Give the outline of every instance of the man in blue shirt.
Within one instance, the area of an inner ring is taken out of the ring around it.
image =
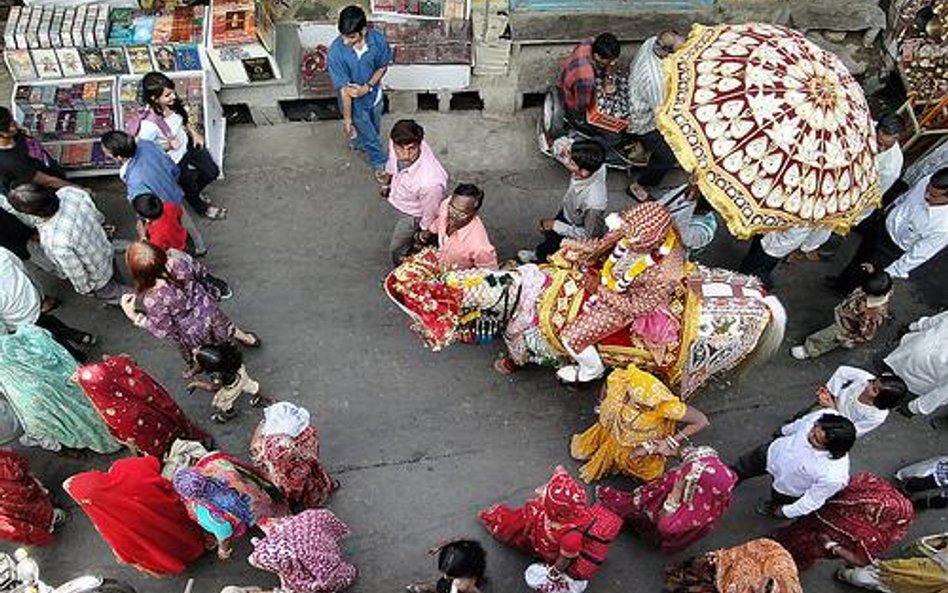
[[[154,143],[146,140],[137,141],[134,137],[122,131],[110,131],[101,136],[101,144],[104,152],[122,165],[118,174],[127,187],[127,197],[130,203],[137,195],[154,194],[164,201],[181,206],[184,198],[184,192],[179,183],[180,172],[178,167],[166,152]],[[195,255],[203,255],[206,251],[206,244],[187,210],[182,210],[182,223],[194,243]]]
[[[344,134],[353,141],[353,147],[366,153],[375,172],[377,180],[384,186],[388,181],[384,171],[387,157],[381,143],[380,135],[383,104],[381,81],[393,57],[392,50],[382,33],[374,29],[367,29],[366,15],[362,8],[350,4],[340,12],[338,23],[339,36],[331,44],[328,55],[328,70],[343,109]]]

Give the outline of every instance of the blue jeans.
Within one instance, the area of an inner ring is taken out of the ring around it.
[[[354,103],[352,107],[352,120],[358,136],[353,140],[353,147],[366,153],[374,170],[384,170],[387,161],[387,157],[382,147],[380,138],[381,128],[381,119],[384,102],[380,100],[376,105],[368,107],[361,107]]]

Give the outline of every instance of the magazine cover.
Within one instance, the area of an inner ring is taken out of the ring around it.
[[[37,76],[29,50],[6,50],[5,53],[7,63],[11,72],[16,80],[21,81],[35,80]]]
[[[152,60],[151,53],[148,47],[143,45],[131,46],[126,48],[129,69],[131,73],[143,75],[155,70]]]
[[[60,48],[55,50],[62,72],[64,77],[81,77],[85,75],[85,71],[83,67],[79,52],[74,48]]]

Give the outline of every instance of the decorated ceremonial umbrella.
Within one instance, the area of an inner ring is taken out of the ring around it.
[[[705,198],[723,215],[732,234],[743,240],[754,234],[797,226],[821,226],[845,234],[860,211],[880,203],[874,125],[862,90],[839,59],[791,29],[767,24],[694,26],[684,46],[664,61],[667,95],[657,117],[658,127],[684,168],[694,174]]]

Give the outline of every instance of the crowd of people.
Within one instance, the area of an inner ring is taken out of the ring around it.
[[[156,71],[142,78],[143,105],[127,128],[102,135],[102,149],[119,163],[138,238],[121,246],[88,190],[69,181],[60,166],[0,107],[0,182],[5,197],[0,212],[0,440],[72,455],[84,449],[103,454],[129,450],[106,471],[86,471],[68,478],[63,486],[121,561],[153,575],[179,574],[211,548],[222,561],[231,558],[236,540],[256,531],[249,563],[279,576],[284,593],[340,592],[357,577],[340,544],[350,529],[324,505],[339,487],[320,461],[318,433],[306,408],[269,397],[244,364],[242,349],[262,347],[261,337],[230,320],[222,304],[232,295],[228,282],[210,273],[204,260],[209,248],[188,213],[220,221],[228,210],[210,202],[203,190],[219,175],[196,120],[168,77]],[[861,587],[892,593],[948,591],[948,537],[923,537],[901,558],[883,559],[906,534],[916,513],[948,504],[948,457],[936,457],[904,467],[890,480],[871,473],[850,474],[851,451],[858,438],[884,424],[891,409],[909,416],[932,414],[948,401],[947,312],[920,318],[873,371],[842,365],[821,385],[809,406],[739,458],[727,460],[698,440],[713,419],[688,403],[655,373],[630,363],[609,370],[596,345],[627,326],[657,362],[679,338],[684,324],[672,311],[674,297],[717,230],[716,217],[693,184],[657,190],[677,162],[654,121],[667,93],[660,64],[686,42],[682,35],[670,30],[646,40],[624,74],[618,40],[607,32],[579,44],[566,59],[554,85],[574,128],[591,130],[585,116],[596,92],[617,93],[616,77],[628,75],[630,131],[649,155],[627,191],[632,206],[609,214],[606,151],[593,132],[556,140],[552,153],[570,174],[559,212],[538,222],[543,241],[516,254],[523,278],[541,278],[539,266],[567,263],[587,276],[593,296],[562,325],[560,380],[569,385],[603,381],[597,423],[572,438],[570,452],[587,484],[617,473],[640,483],[633,491],[601,486],[594,497],[562,466],[519,508],[497,503],[477,515],[492,537],[537,559],[524,576],[536,591],[582,591],[598,572],[624,524],[668,554],[683,551],[710,533],[728,510],[734,488],[755,477],[770,476],[772,492],[754,510],[784,522],[773,534],[668,565],[666,593],[794,593],[802,591],[798,574],[824,558],[844,561],[837,578]],[[394,210],[388,256],[396,270],[428,262],[450,273],[501,268],[480,212],[486,193],[471,182],[448,187],[450,176],[415,120],[399,119],[382,142],[382,82],[393,54],[382,33],[368,27],[361,7],[343,8],[327,65],[343,111],[343,130],[353,149],[365,153],[382,196]],[[877,126],[882,207],[861,213],[857,254],[828,287],[845,295],[828,325],[786,353],[801,361],[871,343],[897,301],[897,283],[948,246],[948,169],[943,162],[922,175],[903,168],[898,117],[884,116]],[[119,308],[133,325],[176,348],[188,390],[210,391],[215,424],[235,418],[242,395],[264,412],[246,450],[251,462],[214,448],[213,438],[185,414],[168,391],[127,353],[89,359],[96,335],[69,326],[52,314],[61,303],[41,291],[37,272],[65,278],[79,294]],[[0,452],[0,537],[27,545],[49,545],[66,515],[32,473],[25,455],[5,449]],[[741,266],[758,295],[775,286],[770,274],[782,260],[833,256],[830,232],[796,227],[755,237]],[[439,579],[409,584],[408,591],[476,593],[485,585],[486,555],[479,541],[461,538],[437,545]],[[513,373],[524,360],[513,351],[494,365],[501,373]],[[520,293],[540,290],[524,281]],[[936,429],[948,423],[934,415]]]

